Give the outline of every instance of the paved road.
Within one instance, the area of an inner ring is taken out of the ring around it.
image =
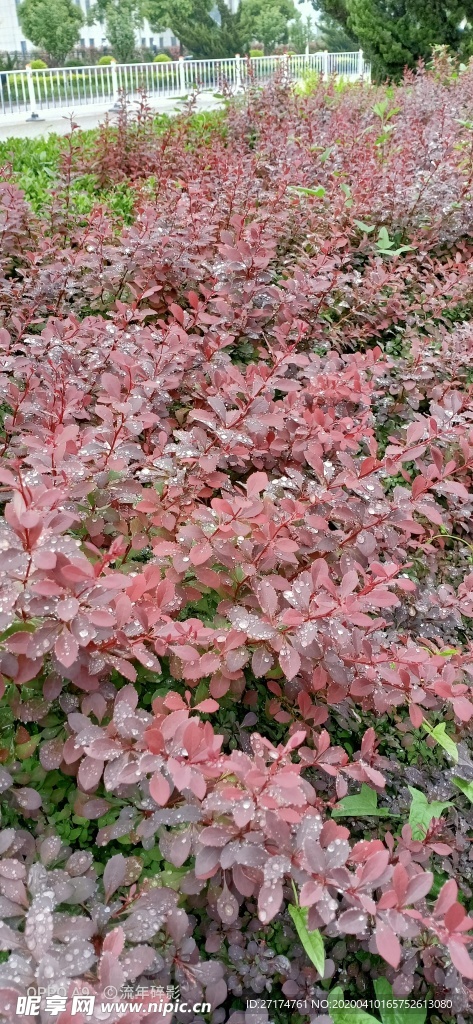
[[[28,121],[26,113],[17,119],[0,118],[0,141],[13,137],[22,138],[31,138],[44,137],[53,133],[61,135],[66,134],[70,129],[69,113],[73,113],[75,122],[84,130],[95,128],[102,122],[109,108],[104,106],[91,113],[89,108],[88,112],[82,114],[80,110],[62,111],[43,111],[44,120]],[[185,101],[176,97],[162,99],[154,103],[150,100],[150,104],[157,113],[166,113],[172,116],[182,110]],[[222,100],[211,93],[203,93],[197,96],[196,109],[200,111],[216,109],[222,105]],[[114,117],[112,112],[109,117]]]

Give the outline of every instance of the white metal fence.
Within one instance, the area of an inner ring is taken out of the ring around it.
[[[12,115],[28,115],[32,119],[39,118],[44,111],[53,110],[77,113],[79,107],[97,109],[116,105],[122,91],[131,99],[136,98],[143,89],[152,101],[186,95],[194,89],[213,92],[228,88],[234,91],[247,88],[251,81],[263,84],[272,78],[279,68],[291,80],[297,80],[308,70],[327,76],[333,75],[353,80],[370,78],[370,66],[364,59],[362,51],[335,53],[321,51],[313,54],[268,56],[246,59],[238,57],[219,60],[181,60],[165,63],[117,64],[68,68],[27,69],[0,73],[0,117],[11,121]]]

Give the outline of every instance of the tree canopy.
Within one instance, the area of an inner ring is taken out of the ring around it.
[[[225,0],[97,0],[90,11],[90,18],[98,17],[106,23],[107,36],[118,60],[128,60],[134,45],[134,27],[146,16],[155,32],[169,27],[185,49],[197,58],[223,58],[246,52],[253,41],[261,42],[267,52],[271,52],[277,44],[288,42],[291,27],[299,16],[293,0],[241,0],[239,8],[234,14],[230,11]]]
[[[366,55],[371,60],[375,76],[399,78],[405,66],[414,67],[420,58],[428,59],[434,45],[445,45],[463,56],[469,56],[472,46],[473,0],[452,0],[447,4],[442,0],[388,0],[313,0],[314,7],[335,20],[348,34],[358,40]]]
[[[296,9],[296,14],[290,25],[289,38],[291,46],[297,54],[305,52],[307,45],[316,40],[319,36],[318,27],[314,18],[303,19],[299,11]]]
[[[240,16],[230,12],[224,0],[145,0],[144,11],[154,31],[168,27],[180,41],[181,45],[197,58],[217,58],[232,57],[243,49],[243,41],[240,28]],[[215,10],[216,16],[211,16]]]
[[[115,57],[121,63],[129,63],[135,55],[136,44],[135,33],[142,19],[141,5],[134,0],[103,0],[92,9],[90,17],[94,18],[98,16],[104,20],[106,28],[106,36]]]
[[[360,47],[360,43],[355,37],[353,33],[349,34],[348,30],[339,22],[329,15],[323,14],[320,18],[317,25],[317,39],[320,46],[324,49],[330,52],[335,53],[346,51],[355,51]]]
[[[297,18],[298,13],[292,0],[241,0],[239,12],[241,29],[246,48],[254,41],[262,43],[266,52],[270,52],[279,44],[287,42],[289,37],[289,23]]]
[[[266,51],[271,51],[277,45],[289,39],[289,23],[298,15],[292,0],[242,0],[237,13],[231,13],[224,0],[143,0],[144,10],[154,30],[169,27],[184,47],[197,58],[214,58],[232,57],[237,53],[244,53],[253,41],[257,41],[263,44]]]
[[[30,40],[35,46],[45,51],[52,62],[56,64],[61,64],[79,40],[80,29],[84,22],[84,16],[79,6],[72,0],[24,0],[18,7],[18,20],[26,38]]]

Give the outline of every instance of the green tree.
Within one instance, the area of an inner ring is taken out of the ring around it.
[[[358,40],[367,57],[371,60],[376,77],[381,78],[385,76],[400,78],[405,66],[414,67],[420,58],[428,59],[434,45],[445,45],[455,52],[467,57],[472,51],[473,0],[450,0],[449,4],[441,0],[432,0],[428,3],[423,0],[312,0],[315,7],[338,22],[348,34]]]
[[[295,17],[290,26],[289,38],[291,45],[296,53],[304,53],[308,44],[314,41],[317,37],[317,27],[311,18],[304,20],[301,16],[300,12],[296,11]]]
[[[317,27],[318,31],[317,39],[321,48],[330,52],[335,53],[346,51],[354,51],[360,48],[360,44],[353,34],[350,35],[346,28],[333,18],[327,15],[323,15],[320,19]]]
[[[73,0],[25,0],[18,6],[18,19],[24,35],[37,47],[45,51],[51,61],[57,65],[63,63],[68,54],[77,43],[79,39],[80,29],[84,22],[84,17],[80,8]]]
[[[104,23],[106,36],[115,57],[119,63],[128,63],[134,59],[136,44],[136,31],[141,25],[144,16],[144,9],[143,0],[97,0],[89,10],[88,19],[89,25],[97,20]]]
[[[180,41],[181,45],[196,58],[219,58],[232,57],[237,53],[242,52],[243,42],[240,26],[240,11],[233,15],[229,10],[224,0],[144,0],[144,11],[154,31],[168,27]]]
[[[108,3],[105,10],[105,26],[106,36],[115,57],[119,63],[128,63],[134,59],[136,45],[135,32],[140,23],[139,13],[135,8],[132,0],[116,0]]]
[[[266,52],[271,52],[277,45],[288,41],[290,29],[289,23],[298,17],[298,13],[292,0],[241,0],[239,11],[241,28],[246,48],[254,41],[262,43]]]

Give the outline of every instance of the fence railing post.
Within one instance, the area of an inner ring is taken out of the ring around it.
[[[235,54],[235,86],[238,91],[241,91],[242,87],[241,70],[241,59],[240,54]]]
[[[33,77],[33,71],[29,63],[27,64],[25,70],[26,70],[30,110],[30,116],[26,119],[29,121],[37,121],[42,120],[36,110],[36,96]]]
[[[113,104],[112,111],[119,111],[119,88],[117,68],[117,62],[113,57],[109,65],[110,69],[112,89],[112,98]]]
[[[282,62],[283,78],[285,83],[288,84],[289,82],[289,60],[287,52],[282,53]]]
[[[322,54],[322,69],[323,75],[326,79],[328,76],[328,59],[329,55],[327,50],[325,50]]]
[[[363,51],[361,48],[358,52],[358,77],[363,79],[364,75],[364,56]]]
[[[185,64],[184,57],[180,56],[179,59],[179,85],[180,93],[183,94],[186,92],[185,71]]]

